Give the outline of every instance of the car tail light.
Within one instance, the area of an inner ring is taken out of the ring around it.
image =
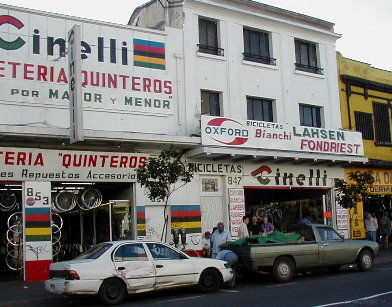
[[[68,280],[79,280],[80,278],[78,274],[75,270],[67,270],[67,275],[65,279]]]

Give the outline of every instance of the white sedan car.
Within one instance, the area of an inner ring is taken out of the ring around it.
[[[197,285],[201,291],[208,292],[216,290],[224,283],[233,280],[233,272],[228,262],[209,258],[191,257],[167,244],[159,242],[137,241],[114,241],[97,244],[73,260],[54,263],[50,264],[50,279],[45,282],[46,289],[52,293],[65,294],[87,294],[98,295],[101,301],[107,305],[115,305],[121,303],[127,294],[144,292],[181,286]]]

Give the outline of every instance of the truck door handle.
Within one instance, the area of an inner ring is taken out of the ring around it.
[[[156,268],[163,268],[163,265],[156,265]]]
[[[125,270],[125,267],[118,267],[118,270]]]

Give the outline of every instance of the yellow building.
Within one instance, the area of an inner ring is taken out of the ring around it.
[[[362,132],[365,151],[365,155],[369,160],[368,164],[346,168],[346,175],[355,170],[371,170],[376,181],[370,190],[371,195],[362,203],[357,205],[357,209],[350,212],[351,220],[351,238],[365,238],[364,220],[364,213],[375,213],[378,218],[384,213],[392,217],[392,142],[391,138],[392,132],[391,117],[392,103],[392,72],[379,69],[372,67],[368,64],[345,58],[339,52],[337,54],[342,121],[342,128]]]

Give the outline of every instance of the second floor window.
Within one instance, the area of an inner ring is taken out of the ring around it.
[[[372,115],[373,114],[361,112],[356,111],[355,114],[355,121],[356,131],[362,132],[362,136],[364,140],[374,140],[373,122]]]
[[[321,126],[321,108],[319,107],[305,105],[301,105],[299,106],[300,116],[300,125],[303,126],[316,127],[320,128]]]
[[[295,47],[296,61],[295,65],[297,70],[309,72],[317,74],[323,74],[323,69],[319,67],[317,57],[317,48],[316,44],[299,40],[295,40]]]
[[[206,91],[201,91],[201,115],[220,116],[220,95],[218,92]]]
[[[199,52],[223,56],[223,49],[218,48],[218,34],[217,21],[207,19],[203,18],[199,18],[199,42],[198,46],[199,48]]]
[[[257,98],[247,97],[247,119],[250,120],[263,121],[272,122],[273,120],[272,101],[270,100],[263,99]]]
[[[391,108],[388,104],[382,103],[373,102],[374,121],[375,125],[375,133],[376,141],[378,145],[382,145],[391,144],[391,125],[390,127],[391,119],[390,113]]]
[[[269,35],[268,33],[256,31],[244,28],[243,32],[244,40],[244,60],[262,63],[272,65],[276,65],[276,60],[270,57],[269,39]]]

